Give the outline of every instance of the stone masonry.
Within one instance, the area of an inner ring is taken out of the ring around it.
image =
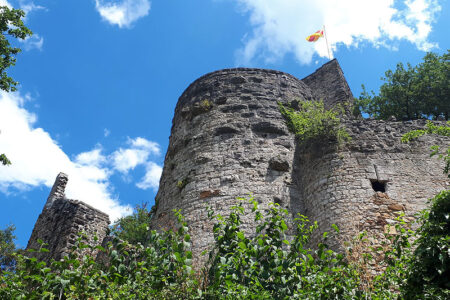
[[[426,200],[450,186],[449,179],[442,173],[443,162],[430,155],[430,146],[435,144],[449,147],[450,139],[436,136],[424,136],[409,144],[402,144],[400,140],[403,133],[425,127],[425,120],[401,122],[353,119],[347,113],[342,119],[353,140],[339,148],[327,141],[301,146],[289,131],[277,105],[277,101],[294,105],[300,101],[322,99],[328,108],[341,103],[348,110],[354,99],[337,60],[332,60],[302,80],[282,72],[271,70],[239,68],[222,70],[207,74],[194,81],[178,99],[159,189],[155,201],[153,228],[175,228],[176,224],[173,209],[180,209],[186,218],[192,239],[194,259],[201,263],[200,253],[212,245],[212,224],[207,215],[206,207],[210,206],[217,213],[227,215],[233,205],[237,204],[237,197],[245,197],[251,194],[265,210],[272,201],[287,209],[293,217],[299,212],[320,224],[315,240],[334,223],[341,229],[341,234],[328,242],[336,250],[358,230],[368,230],[380,236],[394,220],[399,212],[404,212],[410,220],[416,212],[426,207]],[[41,257],[59,259],[68,252],[76,241],[78,232],[86,231],[90,243],[95,244],[92,236],[97,235],[100,243],[106,235],[109,219],[107,215],[79,201],[66,199],[63,195],[68,176],[60,172],[34,229],[27,248],[39,248],[38,239],[48,243],[50,252]],[[250,235],[255,228],[252,215],[244,215],[243,228]]]
[[[86,234],[87,239],[82,240],[94,246],[101,243],[107,233],[109,223],[109,219],[108,215],[88,205],[81,201],[76,200],[66,199],[64,192],[68,179],[66,174],[60,173],[57,178],[41,214],[39,215],[26,249],[40,249],[39,239],[48,244],[46,247],[50,252],[38,253],[32,254],[42,260],[49,261],[52,259],[59,260],[69,253],[79,237],[78,233],[82,232]],[[96,235],[99,241],[93,240]]]
[[[236,197],[245,197],[251,193],[264,209],[272,201],[288,209],[292,214],[301,213],[319,222],[321,232],[328,230],[333,223],[341,227],[341,235],[329,243],[336,249],[357,230],[366,229],[382,232],[399,211],[404,211],[408,217],[425,207],[427,199],[444,189],[448,188],[449,180],[442,174],[443,162],[435,158],[430,158],[430,146],[434,144],[449,145],[450,141],[441,137],[425,136],[410,144],[402,144],[399,137],[407,131],[423,127],[426,121],[391,122],[345,118],[345,125],[353,138],[349,144],[339,149],[326,143],[299,147],[294,135],[290,133],[278,108],[277,100],[283,103],[315,99],[322,99],[328,108],[338,104],[352,104],[353,97],[337,60],[331,60],[305,79],[300,80],[286,73],[270,70],[238,68],[222,70],[207,74],[194,81],[180,97],[175,110],[169,145],[157,196],[154,226],[166,228],[175,226],[172,209],[181,209],[189,225],[195,258],[212,244],[212,223],[207,217],[206,206],[212,207],[216,213],[227,215],[231,206],[237,203]],[[243,218],[245,230],[251,233],[254,228],[252,216],[248,215]]]

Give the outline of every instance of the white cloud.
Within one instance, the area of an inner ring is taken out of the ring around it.
[[[384,46],[392,49],[396,48],[399,40],[409,41],[421,50],[427,51],[438,45],[427,41],[437,14],[441,8],[436,0],[405,0],[401,1],[387,0],[318,0],[314,1],[300,0],[235,0],[239,5],[241,12],[249,15],[250,23],[253,27],[253,32],[243,37],[244,48],[237,50],[237,64],[250,64],[255,59],[263,59],[267,62],[272,62],[280,59],[288,53],[294,54],[298,61],[303,64],[310,63],[314,54],[324,57],[328,56],[325,40],[321,39],[315,43],[309,43],[304,39],[309,35],[320,29],[325,25],[329,44],[335,51],[339,45],[358,47],[364,42],[368,42],[377,47]],[[399,4],[403,5],[400,9]]]
[[[34,2],[30,1],[20,1],[20,9],[22,9],[25,13],[25,17],[27,17],[29,13],[39,10],[46,10],[46,8],[42,6],[34,4]]]
[[[75,158],[75,162],[81,165],[88,165],[99,166],[106,162],[106,157],[101,153],[102,151],[101,147],[98,147],[90,151],[81,153],[76,156]]]
[[[63,172],[69,175],[69,181],[66,192],[68,198],[81,200],[109,214],[112,221],[133,211],[129,205],[122,205],[114,194],[110,179],[115,169],[120,171],[129,170],[131,166],[141,165],[146,167],[147,173],[143,179],[138,183],[138,188],[157,188],[160,174],[154,170],[162,168],[148,160],[149,155],[159,153],[156,149],[160,150],[158,145],[143,138],[129,139],[128,143],[131,148],[117,151],[110,155],[104,155],[101,145],[97,145],[93,150],[81,153],[71,159],[51,137],[44,129],[34,127],[37,117],[23,107],[30,97],[26,96],[22,97],[19,93],[10,93],[0,92],[0,152],[5,153],[12,162],[12,165],[0,168],[0,191],[6,194],[30,190],[34,187],[42,186],[51,187],[58,173]],[[116,163],[113,159],[117,153],[128,153],[128,150],[139,153],[135,159],[123,160],[120,168],[116,168]]]
[[[139,137],[135,139],[128,139],[128,143],[130,147],[126,149],[120,148],[111,155],[112,160],[113,168],[118,171],[125,174],[130,170],[134,169],[137,166],[146,164],[149,156],[152,154],[159,155],[160,153],[160,149],[158,144],[154,142],[146,140],[145,138]]]
[[[159,185],[159,181],[162,173],[162,167],[152,162],[149,162],[146,166],[146,173],[142,180],[136,184],[137,187],[145,190],[151,188],[154,190],[157,190]]]
[[[115,1],[95,0],[96,8],[102,18],[111,24],[119,26],[119,28],[130,27],[133,23],[139,19],[148,15],[151,6],[149,0],[127,0]]]
[[[109,131],[106,127],[104,130],[104,137],[108,137],[110,134],[111,133],[110,130]]]
[[[12,8],[11,4],[7,1],[5,0],[0,0],[0,6],[7,6],[8,8]]]
[[[18,40],[23,44],[23,48],[27,51],[29,51],[33,49],[37,49],[41,51],[43,46],[44,40],[45,39],[38,34],[35,33],[31,36],[27,37],[23,40]]]
[[[145,150],[149,152],[151,154],[160,155],[160,148],[158,144],[154,142],[146,140],[147,139],[139,137],[133,140],[130,139],[129,142],[133,148],[140,148]]]
[[[119,149],[112,154],[113,164],[114,168],[120,172],[125,173],[146,162],[149,155],[149,152],[145,150],[135,149]]]

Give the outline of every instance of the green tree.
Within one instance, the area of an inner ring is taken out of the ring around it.
[[[16,246],[14,242],[16,236],[14,235],[15,227],[14,225],[10,225],[4,229],[0,229],[0,271],[9,270],[15,267],[15,260],[13,254],[16,250]]]
[[[11,9],[6,6],[0,6],[0,89],[8,92],[17,90],[15,86],[19,83],[8,75],[6,71],[9,67],[14,66],[16,62],[16,56],[21,50],[20,48],[12,46],[9,39],[10,38],[23,40],[32,35],[32,31],[24,25],[23,20],[25,12],[19,9]],[[6,156],[5,154],[0,154],[0,163],[7,165],[12,164]]]
[[[147,245],[149,241],[150,235],[150,223],[152,215],[151,212],[147,208],[147,203],[137,206],[136,207],[131,215],[123,217],[118,220],[113,224],[111,233],[118,238],[128,242],[135,245],[139,243],[143,245]]]
[[[15,65],[16,61],[16,56],[21,50],[20,48],[12,46],[8,37],[10,37],[23,40],[32,35],[32,31],[24,25],[23,20],[25,12],[19,9],[9,8],[5,6],[0,6],[0,32],[1,30],[0,39],[0,89],[8,92],[17,90],[16,89],[17,82],[7,74],[6,70],[10,67]]]
[[[450,71],[449,64],[450,52],[448,51],[441,56],[434,53],[427,53],[423,60],[423,62],[414,67],[408,63],[406,67],[401,63],[397,64],[396,71],[388,70],[385,73],[385,77],[381,78],[384,82],[381,86],[379,94],[375,94],[373,91],[367,92],[363,84],[363,91],[358,99],[355,99],[355,113],[363,112],[377,119],[387,119],[393,115],[400,120],[408,120],[422,118],[431,118],[435,119],[442,117],[448,120],[450,111],[449,87],[450,85]]]

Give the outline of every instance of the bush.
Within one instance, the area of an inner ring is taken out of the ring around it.
[[[325,109],[323,101],[298,101],[300,108],[298,111],[290,106],[286,106],[279,102],[278,105],[281,113],[286,120],[289,130],[295,134],[299,139],[301,143],[322,141],[325,140],[338,143],[338,145],[351,140],[351,139],[346,129],[341,126],[339,115],[343,113],[343,109],[339,108],[329,110]]]
[[[81,235],[71,254],[58,261],[53,261],[48,265],[32,257],[14,254],[17,263],[15,271],[5,271],[0,278],[0,299],[263,299],[448,299],[450,295],[448,280],[449,272],[450,191],[444,191],[431,200],[431,208],[423,212],[419,218],[420,228],[414,233],[400,216],[395,224],[396,234],[387,233],[381,247],[373,247],[366,243],[367,235],[363,233],[357,236],[352,246],[343,254],[328,249],[327,244],[328,233],[324,233],[320,242],[309,248],[311,234],[319,227],[300,214],[295,221],[295,234],[288,236],[288,212],[275,203],[264,212],[253,199],[239,199],[228,217],[217,215],[209,208],[208,213],[215,223],[213,230],[214,243],[204,270],[196,275],[192,268],[192,254],[190,250],[190,238],[186,224],[179,211],[175,212],[179,222],[177,231],[148,231],[145,240],[145,246],[138,241],[134,245],[116,238],[105,249],[85,244]],[[253,214],[257,231],[251,237],[243,233],[241,216]],[[370,276],[366,276],[375,262],[385,270]],[[98,251],[104,251],[107,257],[104,263],[97,262],[94,255]],[[144,220],[138,216],[147,211],[145,206],[137,210],[132,220]],[[373,260],[377,253],[382,255],[380,260]],[[42,243],[41,251],[47,251]],[[134,221],[128,224],[142,224]],[[332,227],[338,232],[337,226]],[[364,247],[357,247],[358,243]]]

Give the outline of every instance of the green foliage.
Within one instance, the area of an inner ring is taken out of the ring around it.
[[[440,126],[436,125],[430,121],[428,121],[425,129],[414,130],[407,133],[403,135],[401,140],[403,143],[407,143],[417,138],[426,134],[434,134],[442,136],[450,137],[450,121],[447,122],[446,125],[442,125]],[[440,159],[443,159],[445,164],[444,168],[444,172],[450,179],[450,147],[447,148],[444,153],[440,153],[440,147],[437,145],[433,145],[431,148],[432,151],[431,156],[438,155]]]
[[[414,67],[407,63],[406,69],[402,63],[398,63],[395,71],[387,70],[378,95],[373,92],[369,94],[364,87],[359,99],[355,99],[355,111],[367,113],[368,115],[377,119],[387,119],[392,116],[402,120],[408,120],[422,118],[434,118],[443,117],[448,121],[450,112],[450,93],[449,89],[450,85],[450,65],[449,63],[450,53],[448,49],[447,52],[441,56],[434,53],[427,53],[420,64]]]
[[[423,299],[427,298],[442,299],[448,299],[450,296],[450,196],[450,189],[442,192],[430,200],[431,208],[428,210],[423,211],[420,216],[419,221],[421,225],[414,235],[416,236],[414,253],[411,257],[411,261],[408,265],[408,273],[406,277],[406,282],[402,288],[407,299]]]
[[[25,26],[22,19],[25,15],[24,11],[12,8],[12,10],[6,6],[0,6],[0,89],[7,92],[16,90],[17,82],[7,74],[6,70],[10,67],[15,65],[16,61],[15,57],[21,50],[20,48],[11,46],[10,42],[7,37],[8,36],[18,39],[25,39],[32,35],[32,31]],[[0,163],[4,165],[10,165],[11,161],[7,158],[5,154],[0,154]]]
[[[338,142],[339,145],[351,139],[347,131],[341,125],[339,114],[344,112],[342,109],[325,109],[323,101],[300,101],[299,104],[300,108],[298,111],[291,107],[283,105],[280,101],[278,104],[280,111],[286,120],[289,130],[299,137],[301,143],[322,141],[325,140],[336,142]]]
[[[180,226],[177,231],[167,231],[159,233],[155,231],[149,232],[149,246],[145,247],[140,244],[134,245],[116,240],[110,243],[106,250],[99,246],[93,247],[84,243],[81,236],[70,255],[66,256],[60,261],[52,261],[49,265],[34,258],[16,254],[17,266],[14,272],[5,272],[0,278],[0,299],[187,299],[198,293],[197,288],[198,284],[194,277],[191,266],[192,260],[192,254],[189,250],[190,244],[190,238],[186,224],[182,216],[176,211]],[[104,251],[107,258],[104,264],[97,263],[95,257],[96,251]],[[38,252],[47,252],[43,243]]]
[[[0,163],[2,163],[4,165],[10,165],[11,163],[11,161],[7,158],[5,154],[0,154]]]
[[[261,210],[253,199],[239,199],[228,216],[221,216],[208,209],[208,214],[215,222],[213,230],[214,240],[205,269],[196,275],[192,268],[192,256],[187,224],[179,211],[174,212],[178,220],[177,231],[148,231],[145,237],[146,246],[139,242],[133,245],[115,238],[105,249],[85,244],[82,235],[70,254],[59,261],[53,261],[48,265],[32,257],[14,254],[14,258],[17,263],[15,271],[7,270],[0,276],[0,299],[448,299],[450,295],[448,280],[449,274],[450,191],[444,191],[431,200],[431,208],[421,214],[419,228],[415,233],[401,216],[396,220],[394,234],[387,233],[380,247],[357,247],[355,243],[343,254],[330,250],[327,245],[329,234],[325,232],[318,244],[312,245],[311,236],[318,226],[300,214],[294,222],[289,221],[288,211],[273,203],[267,210]],[[129,224],[118,231],[112,231],[118,235],[136,237],[134,229],[147,222],[147,217],[139,214],[147,211],[144,205],[137,209],[134,217],[119,224]],[[250,236],[245,233],[241,219],[243,215],[252,215],[256,226],[256,232]],[[367,279],[367,273],[375,265],[382,267],[384,271]],[[367,240],[367,234],[361,233],[355,239],[358,244]],[[94,259],[99,250],[107,257],[99,261]],[[132,234],[125,235],[126,228],[132,228]],[[47,252],[43,243],[39,252]],[[287,224],[294,224],[295,228],[289,228]],[[338,227],[332,226],[338,234]],[[377,252],[381,258],[376,260]]]
[[[211,103],[208,99],[205,99],[201,101],[200,104],[201,109],[205,110],[203,111],[208,111],[212,108],[212,104]]]
[[[112,235],[120,239],[128,242],[134,245],[140,243],[145,246],[149,243],[151,233],[150,232],[150,225],[152,214],[147,208],[147,203],[135,207],[134,213],[130,215],[121,218],[114,223],[111,230]]]
[[[13,269],[15,265],[15,261],[13,253],[17,250],[14,241],[17,237],[14,235],[15,227],[14,225],[10,225],[1,231],[0,229],[0,273],[5,270],[9,270]]]
[[[317,223],[310,224],[308,219],[300,215],[295,221],[297,233],[293,239],[289,240],[286,234],[288,230],[287,221],[287,210],[280,208],[278,204],[273,204],[265,216],[259,209],[256,201],[250,198],[251,211],[254,216],[254,221],[257,225],[256,235],[250,238],[245,235],[241,225],[241,216],[247,213],[244,207],[245,202],[241,198],[239,204],[234,206],[229,216],[225,218],[220,215],[215,215],[209,210],[209,215],[217,220],[214,229],[215,246],[210,254],[209,261],[208,280],[209,286],[205,294],[212,298],[239,299],[352,299],[363,296],[358,288],[358,280],[356,274],[351,271],[344,260],[344,256],[329,249],[326,244],[327,232],[323,236],[323,240],[313,249],[307,247],[312,232],[317,229]]]
[[[188,184],[189,180],[188,178],[184,178],[183,180],[180,180],[177,182],[177,186],[179,190],[181,190]]]
[[[10,42],[6,36],[10,36],[19,39],[25,39],[32,34],[31,30],[26,27],[23,22],[23,18],[26,14],[21,10],[15,9],[11,9],[5,6],[0,6],[0,32],[1,30],[0,39],[0,89],[8,92],[17,90],[15,86],[19,84],[12,78],[8,76],[6,71],[10,66],[14,66],[16,62],[15,56],[21,51],[20,48],[11,46]]]

